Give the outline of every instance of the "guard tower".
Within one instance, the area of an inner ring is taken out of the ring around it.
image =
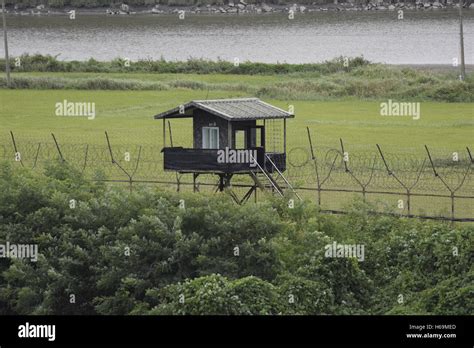
[[[233,198],[240,203],[247,200],[257,187],[264,189],[269,188],[283,196],[283,187],[277,183],[272,174],[282,177],[287,186],[294,190],[282,174],[286,169],[286,119],[295,117],[293,114],[255,98],[241,98],[239,99],[195,100],[154,116],[154,118],[163,120],[163,137],[164,169],[168,171],[175,171],[179,173],[192,173],[194,184],[201,173],[218,175],[220,179],[218,187],[220,191],[230,187],[231,178],[237,174],[250,175],[256,185],[240,200]],[[166,145],[166,119],[191,118],[193,123],[193,148],[186,148]]]

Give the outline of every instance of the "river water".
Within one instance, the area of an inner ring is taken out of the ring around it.
[[[458,12],[454,10],[412,11],[406,10],[403,19],[399,21],[397,11],[358,11],[297,13],[291,21],[285,14],[245,15],[186,15],[184,19],[179,19],[177,15],[143,15],[129,16],[77,15],[74,21],[65,16],[8,16],[10,54],[15,56],[25,53],[36,53],[56,55],[65,60],[85,60],[92,57],[99,60],[108,60],[119,57],[132,59],[150,59],[184,60],[191,57],[198,58],[247,61],[300,63],[319,62],[339,56],[363,56],[371,61],[395,64],[452,64],[454,58],[459,58],[459,29]],[[474,64],[474,10],[464,10],[465,55],[467,64]],[[3,44],[0,51],[3,57]]]

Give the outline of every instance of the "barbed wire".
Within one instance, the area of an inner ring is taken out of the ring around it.
[[[469,146],[463,151],[449,151],[445,149],[431,149],[425,145],[425,156],[421,156],[419,152],[407,153],[386,152],[379,143],[370,148],[351,150],[341,138],[339,147],[313,145],[308,127],[308,147],[291,147],[287,152],[287,168],[285,175],[296,191],[304,197],[315,200],[322,209],[339,208],[350,200],[351,195],[360,195],[364,201],[377,202],[405,216],[413,216],[416,210],[428,218],[439,218],[454,221],[474,221],[474,181],[472,173],[473,158]],[[202,190],[213,190],[217,183],[216,177],[210,174],[200,175],[197,183],[193,182],[192,174],[179,174],[163,170],[163,159],[162,148],[156,144],[132,144],[114,143],[114,138],[105,132],[102,144],[61,142],[61,137],[51,134],[51,140],[35,141],[31,139],[18,140],[11,131],[9,141],[0,141],[0,159],[37,171],[43,170],[48,163],[59,160],[69,163],[93,181],[100,172],[107,182],[128,183],[131,191],[134,184],[163,184],[166,188]],[[240,175],[233,180],[233,189],[241,192],[255,184],[249,177]]]

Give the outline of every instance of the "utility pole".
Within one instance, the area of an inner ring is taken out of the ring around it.
[[[7,29],[6,22],[6,17],[5,0],[2,0],[2,13],[3,25],[4,39],[5,59],[5,68],[7,83],[7,87],[9,88],[11,87],[10,72],[9,56],[8,51]]]
[[[466,74],[465,69],[464,48],[463,28],[462,12],[463,0],[459,0],[459,7],[460,27],[460,44],[461,64],[461,71],[460,78],[463,82],[465,79]]]

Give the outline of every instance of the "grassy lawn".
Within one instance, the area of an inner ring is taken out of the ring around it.
[[[9,142],[9,130],[13,131],[19,139],[26,138],[36,141],[50,141],[50,133],[54,132],[61,142],[99,144],[104,144],[104,130],[108,131],[117,144],[162,144],[161,122],[153,121],[153,115],[194,99],[206,99],[249,96],[239,92],[203,91],[178,89],[171,91],[125,91],[51,90],[0,90],[0,135],[2,143]],[[341,136],[350,147],[357,148],[373,147],[378,143],[395,152],[402,153],[416,151],[423,151],[423,145],[451,151],[463,151],[467,145],[471,147],[474,136],[474,112],[473,105],[468,103],[453,103],[421,102],[421,117],[418,121],[408,117],[395,117],[379,116],[380,101],[363,101],[347,99],[334,101],[297,101],[265,100],[286,110],[290,104],[294,105],[296,117],[288,122],[288,147],[308,146],[306,126],[310,127],[313,132],[315,144],[336,147]],[[78,102],[96,102],[96,116],[93,121],[82,117],[63,117],[55,116],[55,104],[64,100]],[[184,120],[172,120],[173,136],[176,145],[189,143],[191,122]]]
[[[82,79],[104,77],[112,79],[119,79],[136,80],[152,82],[169,82],[179,80],[185,80],[198,82],[222,84],[225,83],[236,83],[257,86],[266,85],[272,83],[292,80],[297,76],[303,76],[299,74],[269,75],[242,75],[220,74],[192,74],[194,73],[184,74],[148,73],[98,73],[76,72],[29,72],[25,73],[21,72],[16,72],[13,76],[26,77],[46,77],[72,79]],[[314,77],[320,75],[316,73],[310,74],[306,73],[304,77]]]

